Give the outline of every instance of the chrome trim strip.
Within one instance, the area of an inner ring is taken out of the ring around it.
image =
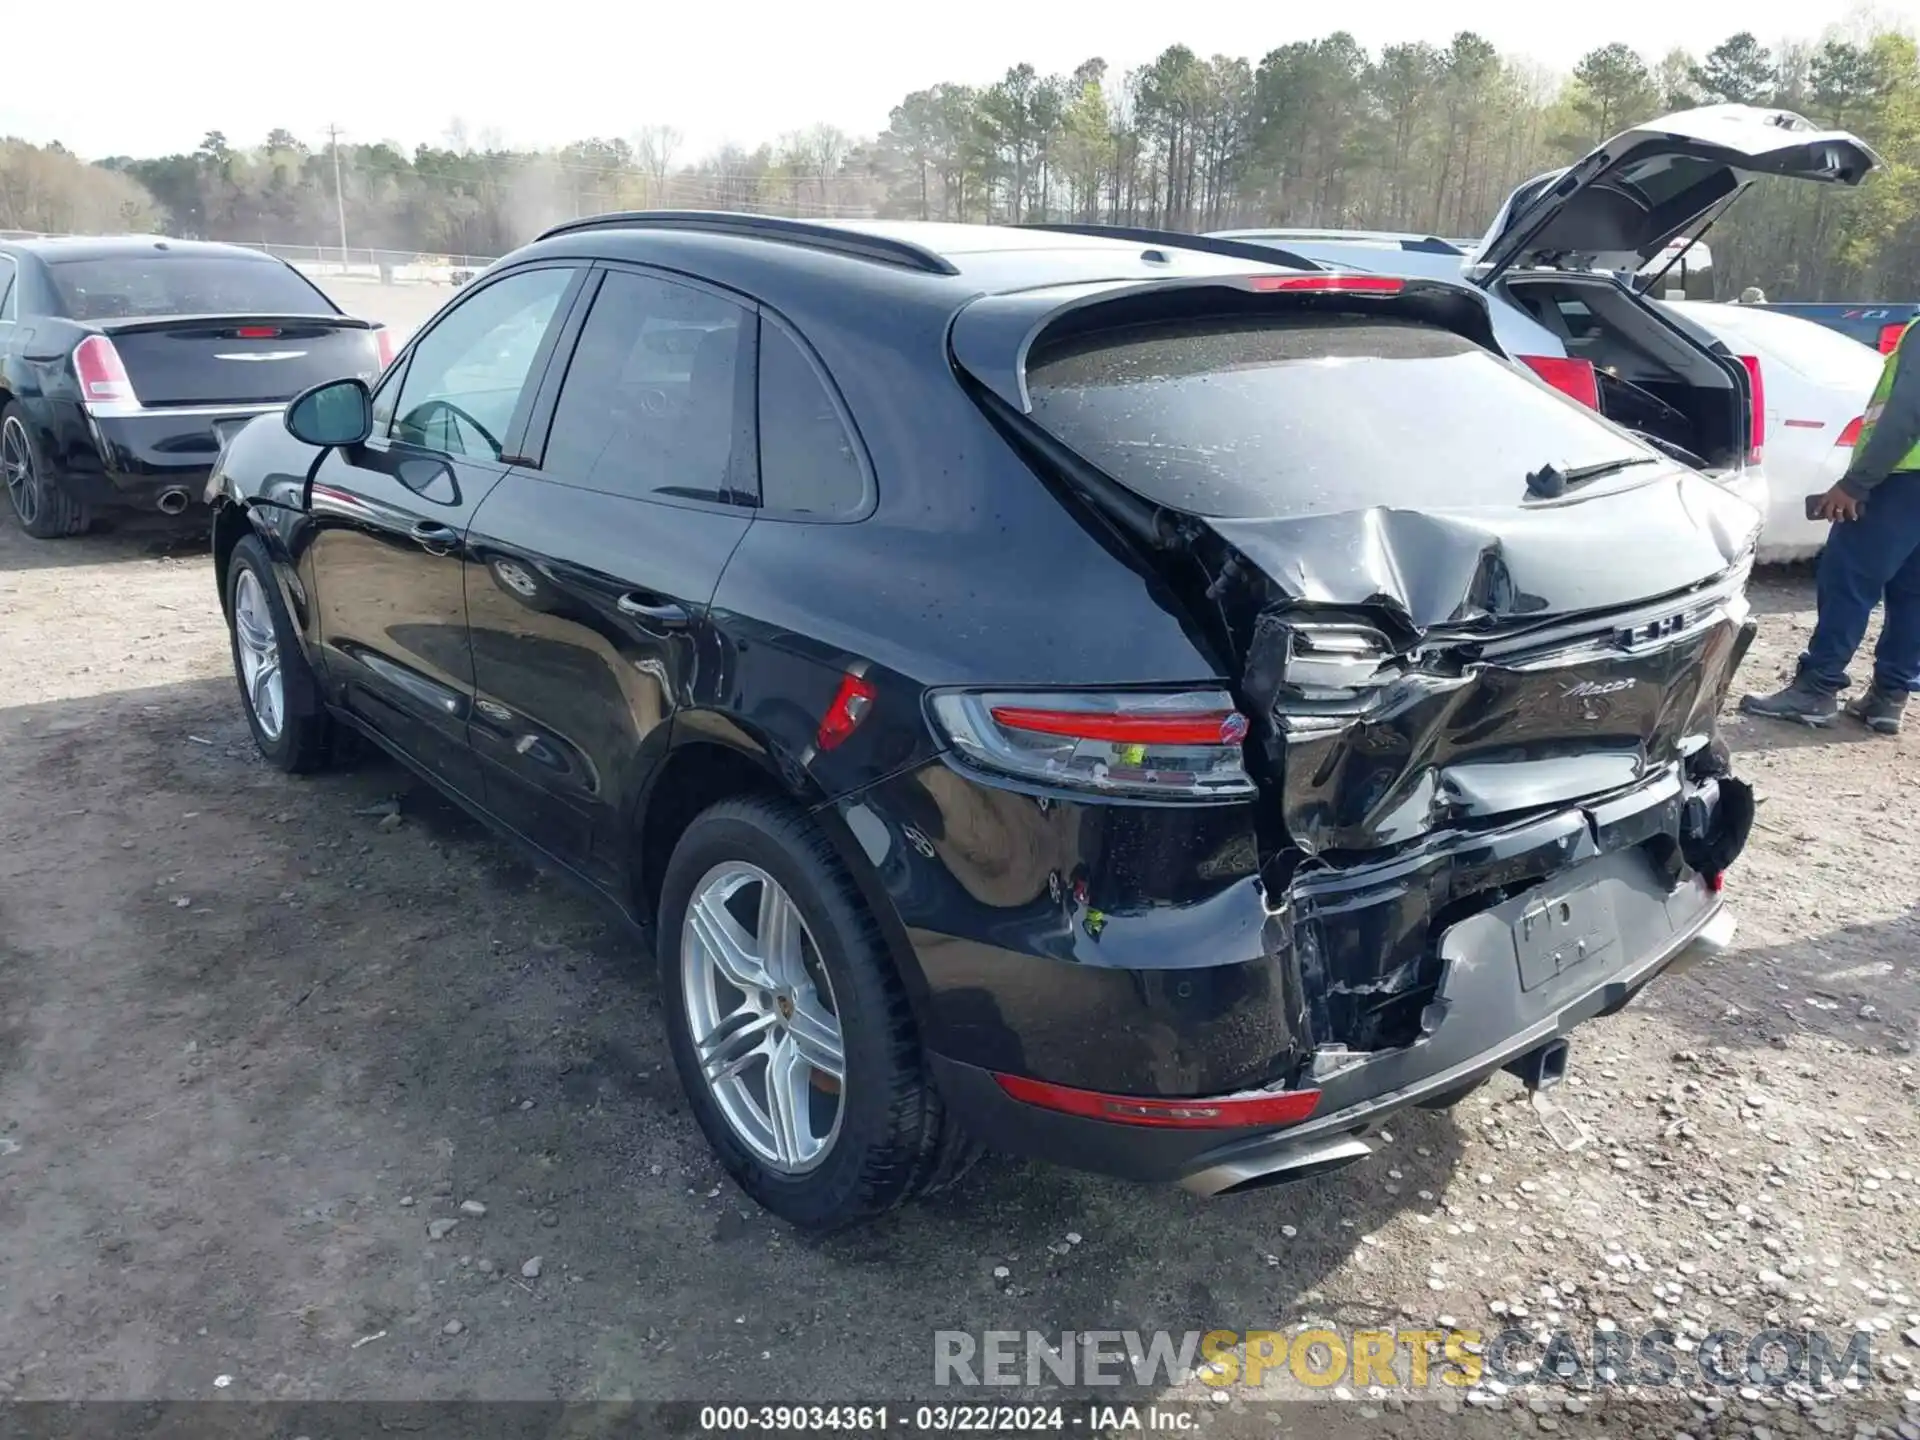
[[[165,406],[150,407],[134,402],[98,402],[84,405],[87,414],[94,419],[177,418],[195,419],[248,418],[284,410],[286,402],[221,405]]]

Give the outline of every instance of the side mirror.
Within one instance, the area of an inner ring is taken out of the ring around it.
[[[370,437],[372,425],[372,402],[369,387],[356,377],[321,384],[306,390],[289,403],[284,413],[285,428],[297,439],[307,444],[327,448],[358,445]]]

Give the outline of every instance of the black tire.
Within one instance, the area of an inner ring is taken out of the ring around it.
[[[17,522],[27,535],[41,539],[57,539],[79,535],[88,529],[92,520],[87,507],[67,490],[61,476],[47,460],[22,405],[9,401],[0,412],[0,456],[5,462],[5,479]],[[14,467],[25,464],[24,474]]]
[[[333,725],[327,713],[318,680],[308,664],[274,578],[272,563],[263,543],[250,534],[239,541],[230,556],[224,602],[230,636],[230,650],[243,709],[259,752],[270,764],[286,773],[307,773],[327,767],[333,757]],[[283,714],[277,734],[270,734],[263,724],[247,686],[241,659],[242,642],[235,603],[246,575],[257,581],[270,616],[279,658]]]
[[[823,1233],[858,1223],[958,1177],[975,1151],[945,1111],[926,1073],[909,1003],[881,932],[852,880],[819,827],[797,808],[761,797],[721,801],[695,818],[682,835],[664,874],[658,946],[667,1029],[675,1064],[696,1120],[722,1163],[742,1189],[773,1214],[805,1230]],[[843,1038],[846,1072],[839,1132],[817,1167],[796,1176],[765,1164],[736,1136],[701,1074],[690,1032],[680,953],[683,923],[696,886],[715,866],[745,860],[774,878],[800,909],[829,982]]]

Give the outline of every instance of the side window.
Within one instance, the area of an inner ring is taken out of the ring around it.
[[[457,303],[414,348],[393,407],[389,433],[395,441],[458,455],[498,460],[535,357],[575,272],[567,268],[546,268],[507,276]]]
[[[568,367],[558,399],[542,463],[543,473],[559,482],[630,497],[667,497],[752,505],[755,501],[751,479],[752,432],[750,344],[755,319],[748,309],[698,289],[631,272],[611,271],[605,276]]]
[[[0,321],[14,321],[17,317],[17,298],[15,293],[16,269],[14,262],[8,258],[0,257]]]
[[[760,331],[758,414],[761,504],[768,509],[825,517],[856,514],[865,502],[865,480],[852,438],[823,381],[795,340],[778,325],[763,322]]]

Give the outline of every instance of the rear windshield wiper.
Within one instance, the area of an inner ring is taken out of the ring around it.
[[[1639,465],[1657,463],[1659,457],[1635,455],[1622,457],[1567,469],[1549,463],[1525,476],[1528,493],[1538,498],[1556,498],[1565,493],[1568,487]]]

